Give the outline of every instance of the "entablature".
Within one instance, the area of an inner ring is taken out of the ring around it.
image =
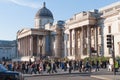
[[[44,30],[40,29],[34,29],[30,28],[32,29],[28,30],[22,32],[18,34],[17,35],[18,40],[20,38],[21,38],[31,35],[45,35],[49,34],[50,31],[46,30],[42,29]]]

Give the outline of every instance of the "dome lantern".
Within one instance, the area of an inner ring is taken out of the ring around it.
[[[46,7],[46,3],[44,1],[43,6],[44,7]]]
[[[36,18],[46,17],[51,18],[53,19],[53,15],[51,11],[50,10],[46,8],[46,3],[44,1],[43,6],[40,10],[39,8],[39,10],[36,14],[35,17]]]

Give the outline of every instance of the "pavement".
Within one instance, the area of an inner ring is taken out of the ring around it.
[[[104,80],[120,80],[120,69],[117,73],[116,71],[116,75],[114,75],[114,72],[107,71],[107,69],[103,69],[98,72],[94,72],[91,74],[91,78],[92,77]]]
[[[120,80],[120,75],[92,75],[90,76],[98,79],[107,80]]]
[[[42,74],[24,74],[25,77],[29,77],[38,76],[48,76],[59,75],[77,75],[84,76],[88,76],[99,79],[104,80],[120,80],[120,71],[115,74],[117,75],[113,75],[113,72],[110,72],[105,69],[101,69],[101,70],[97,72],[93,71],[91,73],[89,72],[81,72],[81,73],[78,71],[72,71],[72,73],[71,74],[67,72],[69,71],[64,72],[63,70],[61,70],[57,71],[60,73],[52,73],[50,74],[45,72]]]

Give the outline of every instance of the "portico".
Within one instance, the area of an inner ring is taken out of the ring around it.
[[[98,38],[96,34],[98,34],[97,31],[98,30],[96,25],[95,25],[97,21],[96,22],[96,18],[92,15],[96,13],[93,12],[84,12],[77,14],[73,16],[74,17],[69,20],[65,22],[67,23],[65,27],[67,28],[66,30],[66,34],[70,35],[69,36],[69,47],[67,47],[69,51],[68,52],[68,56],[69,58],[78,59],[82,59],[86,57],[91,57],[93,55],[92,48],[95,50],[97,50],[98,46],[96,45],[98,45],[98,41],[97,38]],[[97,51],[96,54],[94,55],[97,55]]]
[[[46,35],[50,32],[48,31],[36,29],[23,29],[22,32],[20,31],[19,30],[17,39],[18,45],[18,55],[19,57],[22,56],[20,57],[25,56],[30,57],[34,56],[39,58],[45,56],[49,55],[47,54],[45,48],[46,46],[45,41]]]

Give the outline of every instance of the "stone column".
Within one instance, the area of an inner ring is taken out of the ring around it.
[[[22,38],[21,41],[20,52],[21,52],[20,56],[23,56],[23,47],[22,49],[23,45]]]
[[[23,50],[24,56],[26,56],[25,51],[25,36],[23,39]]]
[[[29,57],[31,53],[30,50],[30,36],[28,36],[28,55]]]
[[[28,57],[28,35],[26,38],[27,43],[26,41],[27,45],[26,47],[27,49],[26,48],[27,52],[26,50],[27,54]]]
[[[68,31],[70,32],[69,35],[70,33],[69,41],[70,39],[69,43],[70,41],[69,45],[70,43],[70,48],[69,52],[70,50],[70,55],[68,56],[72,56],[72,30]]]
[[[33,36],[30,36],[30,55],[32,58],[33,54]]]
[[[20,49],[18,53],[19,55],[17,56],[21,57],[21,43],[22,45],[21,39],[19,39],[20,43]]]
[[[90,58],[91,56],[91,26],[88,25],[87,28],[87,56],[88,54]]]
[[[28,50],[29,48],[28,44],[29,40],[28,41],[28,36],[26,37],[27,39],[26,38],[27,44],[27,48],[26,46],[27,50],[27,56],[29,56],[28,52],[30,51]]]
[[[20,48],[20,58],[22,54],[23,56],[22,49],[22,39],[19,40],[21,41]]]
[[[28,56],[31,56],[29,54],[31,53],[29,52],[30,50],[30,40],[28,35]]]
[[[17,37],[17,49],[16,47],[17,51],[17,56],[16,54],[17,58],[19,55],[20,45],[20,41]]]
[[[54,46],[55,53],[55,57],[59,57],[59,50],[58,52],[59,48],[58,45],[59,47],[58,41],[58,37],[59,39],[57,32],[55,36],[54,34],[55,38],[55,46],[54,44],[55,48]]]
[[[26,53],[26,37],[24,37],[24,50],[25,56],[27,56]]]
[[[23,42],[25,43],[23,44],[24,48],[24,53],[26,57],[26,38],[25,36]]]
[[[77,56],[76,47],[77,43],[76,45],[76,30],[74,28],[74,37],[73,35],[74,39],[74,54],[72,54],[76,57]]]
[[[24,48],[23,37],[22,39],[22,47],[21,48],[22,52],[22,56],[24,56]]]
[[[27,35],[25,38],[25,43],[26,41],[25,46],[26,44],[25,48],[26,55],[27,57]]]
[[[84,40],[83,42],[84,38],[84,33],[83,29],[84,29],[82,25],[82,27],[81,30],[82,28],[81,33],[81,34],[80,38],[81,36],[80,40],[81,38],[80,42],[81,40],[80,44],[81,42],[80,46],[81,44],[81,50],[80,54],[81,52],[80,57],[83,55],[84,44]]]
[[[95,41],[96,39],[95,47],[97,54],[97,56],[99,56],[98,53],[98,26],[94,26],[96,27],[95,30],[96,30],[95,33]]]
[[[42,55],[45,56],[46,54],[46,50],[45,52],[46,48],[46,36],[44,35],[42,40],[43,44],[42,51]]]
[[[28,36],[28,56],[30,56],[30,36]]]
[[[40,49],[40,56],[42,56],[42,47],[43,47],[42,36],[39,41]]]
[[[62,36],[62,31],[60,30],[58,30],[55,37],[55,47],[56,45],[55,49],[55,53],[56,57],[62,57],[63,55],[62,56],[63,52],[61,51],[63,51],[62,47],[63,49],[63,45],[62,41],[63,43],[62,39],[63,41]]]
[[[25,44],[23,42],[23,38],[21,39],[22,43],[21,49],[22,51],[22,56],[24,56],[24,48],[23,44]]]
[[[37,36],[37,55],[40,56],[40,43],[39,36]]]

